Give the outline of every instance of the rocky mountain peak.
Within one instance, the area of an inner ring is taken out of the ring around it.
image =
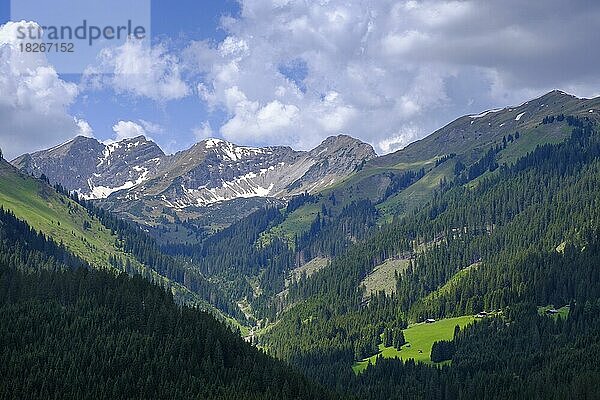
[[[376,157],[376,154],[372,146],[348,135],[341,134],[336,136],[331,136],[327,138],[318,146],[314,149],[310,151],[310,155],[317,156],[321,155],[330,156],[338,154],[346,154],[351,155],[360,159],[368,159]]]
[[[259,148],[257,147],[241,146],[222,139],[210,138],[199,142],[196,146],[210,154],[211,153],[215,154],[227,160],[235,162],[236,161],[240,161],[260,155],[271,154],[275,148],[269,147],[263,147]]]
[[[261,147],[240,146],[225,140],[212,138],[197,143],[190,148],[168,156],[152,141],[143,136],[125,139],[118,142],[101,143],[94,139],[80,137],[51,149],[22,156],[12,163],[21,169],[39,175],[43,173],[52,180],[91,199],[103,199],[104,206],[122,211],[171,208],[177,210],[205,207],[218,202],[250,197],[281,198],[306,191],[316,192],[352,174],[359,165],[376,156],[372,146],[346,135],[328,137],[316,148],[310,151],[297,151],[285,146]]]
[[[98,150],[103,147],[100,142],[93,138],[82,136],[76,136],[76,137],[66,142],[45,151],[44,150],[36,152],[32,154],[34,158],[43,154],[45,155],[57,157],[63,157],[67,155],[80,155],[81,152],[90,153]]]
[[[47,150],[24,155],[12,161],[12,164],[23,171],[37,175],[46,174],[53,182],[57,182],[70,190],[76,191],[88,198],[103,198],[116,191],[132,187],[142,182],[150,173],[154,172],[166,156],[157,145],[143,136],[125,139],[117,142],[101,143],[97,139],[81,136],[77,136],[69,141]]]

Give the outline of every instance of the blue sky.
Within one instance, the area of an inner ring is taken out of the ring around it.
[[[227,116],[219,110],[208,111],[206,105],[196,96],[187,96],[176,101],[158,101],[146,97],[133,95],[129,93],[116,93],[110,86],[86,91],[76,97],[69,107],[69,114],[86,120],[92,128],[94,136],[100,140],[107,140],[114,137],[113,127],[117,121],[146,121],[159,127],[160,131],[145,133],[161,144],[165,151],[172,152],[185,148],[197,141],[193,133],[194,129],[200,127],[205,120],[216,126],[221,125]],[[230,0],[216,1],[178,0],[175,8],[172,1],[151,1],[151,23],[153,43],[168,43],[169,51],[175,53],[182,51],[192,41],[200,41],[207,40],[218,44],[228,35],[220,26],[222,16],[238,16],[240,11],[239,3]],[[0,25],[10,20],[10,0],[1,0],[0,5]],[[82,74],[59,74],[62,80],[80,85]],[[31,143],[31,148],[36,149],[35,143]],[[65,138],[59,137],[59,141]]]
[[[0,146],[9,157],[54,145],[78,134],[92,135],[103,142],[142,133],[156,141],[167,153],[175,152],[209,136],[220,137],[243,145],[288,145],[301,149],[313,148],[329,135],[349,134],[370,143],[380,154],[397,150],[462,115],[519,103],[556,88],[588,98],[600,94],[599,52],[597,48],[600,4],[588,0],[533,2],[525,4],[517,0],[466,1],[418,0],[341,1],[308,2],[299,0],[151,1],[151,41],[126,43],[104,48],[85,74],[62,74],[60,66],[41,56],[25,58],[7,36],[18,24],[11,24],[9,0],[0,0],[0,69],[5,78],[0,85]],[[99,74],[101,68],[112,73]]]
[[[187,147],[197,141],[191,131],[207,119],[217,126],[222,123],[225,116],[220,112],[209,113],[204,103],[196,96],[189,96],[178,101],[161,103],[147,98],[137,98],[127,94],[120,95],[115,93],[109,89],[91,93],[85,98],[78,98],[72,109],[74,114],[86,118],[94,129],[96,137],[100,139],[108,139],[113,136],[112,126],[119,120],[145,120],[161,126],[165,131],[147,134],[159,142],[165,151],[172,152]],[[219,28],[221,16],[228,15],[239,15],[239,3],[229,0],[218,1],[202,0],[179,0],[175,1],[151,1],[152,14],[151,27],[155,42],[168,40],[172,51],[180,51],[192,40],[208,40],[219,42],[226,38],[226,32]],[[79,76],[68,76],[67,79],[77,82],[82,78]]]

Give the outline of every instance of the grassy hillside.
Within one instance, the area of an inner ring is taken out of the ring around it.
[[[482,264],[479,262],[470,265],[458,271],[443,285],[423,298],[418,300],[412,308],[423,307],[429,307],[433,304],[437,304],[440,298],[446,296],[462,284],[462,282],[468,278],[469,273],[477,269]]]
[[[163,276],[139,262],[133,255],[122,251],[117,244],[117,237],[97,219],[93,217],[80,205],[57,192],[43,181],[22,174],[4,160],[0,158],[0,207],[12,211],[18,219],[24,220],[33,228],[65,246],[70,252],[86,261],[95,268],[115,270],[108,260],[110,255],[120,258],[124,264],[129,263],[132,269],[147,278],[163,286],[170,288],[174,295],[179,301],[195,305],[215,313],[234,324],[233,320],[224,316],[196,294],[182,285]]]
[[[422,178],[412,185],[387,199],[383,202],[377,205],[378,210],[382,213],[381,220],[390,223],[394,216],[399,216],[416,209],[421,205],[427,202],[434,191],[440,187],[440,184],[444,179],[450,181],[454,175],[455,160],[449,160],[432,169]]]
[[[285,281],[286,288],[292,281],[297,281],[303,276],[309,277],[316,272],[324,268],[329,264],[330,258],[316,257],[305,264],[293,269],[289,272],[288,276]]]
[[[0,160],[0,206],[10,210],[20,219],[24,220],[35,229],[42,232],[56,241],[65,244],[71,252],[80,257],[95,267],[106,268],[112,268],[108,262],[108,256],[112,254],[120,256],[139,266],[136,260],[119,250],[115,245],[115,237],[97,220],[89,216],[85,209],[71,200],[59,194],[42,181],[17,173],[15,169],[3,160]]]
[[[466,326],[474,321],[474,316],[461,316],[461,317],[442,319],[433,323],[420,323],[409,326],[404,332],[406,343],[399,351],[393,347],[386,347],[382,344],[379,345],[380,352],[374,355],[354,364],[352,367],[355,373],[359,373],[365,370],[370,363],[374,365],[379,354],[385,358],[398,358],[404,360],[413,359],[417,362],[431,363],[430,359],[431,351],[434,342],[444,340],[450,340],[453,338],[454,330],[457,325],[462,329]]]
[[[563,141],[569,137],[571,130],[567,124],[558,124],[538,125],[530,129],[522,131],[518,140],[518,146],[509,146],[499,154],[498,161],[499,164],[511,164],[528,153],[532,151],[539,145],[547,143],[551,143],[555,144]]]
[[[263,244],[270,243],[274,237],[285,239],[293,246],[295,235],[299,236],[309,229],[311,224],[315,219],[321,208],[320,204],[314,203],[309,203],[288,214],[282,223],[279,224],[262,233],[259,242]]]

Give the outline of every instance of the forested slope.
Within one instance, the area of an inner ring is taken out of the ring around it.
[[[296,399],[333,398],[329,394],[284,365],[243,342],[238,333],[234,332],[207,313],[175,303],[171,294],[140,277],[93,269],[84,261],[68,252],[65,248],[33,230],[10,213],[0,209],[0,350],[0,398],[62,398],[86,399],[103,398],[170,398],[253,399],[292,398]]]
[[[594,308],[598,300],[598,262],[596,254],[600,211],[600,135],[594,122],[585,118],[563,117],[570,125],[571,135],[565,142],[540,146],[511,165],[499,166],[496,160],[507,147],[492,147],[481,159],[470,166],[456,169],[454,180],[440,188],[430,203],[418,212],[384,227],[363,243],[358,243],[324,269],[291,286],[289,296],[298,304],[285,313],[281,321],[265,333],[262,340],[272,353],[302,367],[304,371],[341,390],[353,380],[348,364],[376,351],[384,329],[401,330],[409,321],[476,313],[480,311],[504,310],[507,316],[500,325],[491,325],[499,329],[499,336],[489,340],[489,346],[504,335],[500,327],[507,323],[517,327],[539,319],[530,312],[509,313],[510,307],[533,311],[536,305],[563,305],[575,301],[573,318],[581,318],[583,305]],[[406,252],[413,253],[411,264],[405,273],[399,274],[394,295],[375,294],[366,305],[358,284],[373,267],[389,258]],[[596,319],[590,319],[590,326],[570,330],[561,343],[598,340]],[[539,360],[544,374],[557,373],[561,369],[550,363],[552,348],[548,346],[538,357],[532,349],[532,359]],[[591,392],[590,379],[577,383],[576,373],[558,379]],[[470,341],[477,340],[478,327],[466,330],[463,351],[467,354]],[[556,350],[560,357],[575,357],[567,344]],[[520,343],[527,330],[523,327],[510,339]],[[549,342],[561,333],[546,329],[543,334]],[[581,352],[584,365],[591,365],[594,355]],[[464,379],[451,383],[457,391],[463,390]],[[477,370],[473,360],[467,359],[465,369]],[[377,373],[386,374],[385,362],[376,366]],[[497,348],[482,347],[482,351],[496,354]],[[503,392],[495,391],[490,397],[502,397]],[[432,374],[425,366],[413,367]],[[534,387],[521,383],[531,393]],[[586,324],[574,319],[569,324]],[[440,289],[456,275],[451,284]],[[556,392],[559,398],[565,397],[563,392]]]
[[[71,195],[59,186],[52,187],[46,176],[39,179],[22,174],[0,157],[0,206],[11,211],[20,219],[25,221],[35,229],[63,244],[69,251],[87,262],[95,268],[114,269],[132,274],[139,274],[172,290],[178,301],[199,305],[209,310],[214,306],[227,313],[243,318],[233,303],[220,293],[219,288],[207,280],[194,265],[163,254],[155,240],[138,227],[117,217],[82,200],[76,195]]]

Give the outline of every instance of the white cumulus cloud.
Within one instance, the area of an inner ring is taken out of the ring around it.
[[[310,2],[288,1],[282,4],[264,0],[242,1],[241,18],[227,20],[224,26],[230,34],[221,43],[195,42],[189,46],[185,55],[186,62],[206,77],[197,87],[199,97],[211,108],[224,110],[228,118],[218,130],[225,138],[242,143],[259,144],[286,144],[303,148],[315,146],[327,136],[346,133],[376,144],[384,138],[393,136],[403,124],[414,123],[430,106],[442,104],[446,98],[443,79],[438,79],[439,71],[433,71],[434,76],[428,87],[437,86],[426,94],[416,85],[423,81],[421,69],[397,59],[394,54],[381,48],[390,35],[395,22],[391,16],[395,2],[353,3],[333,0],[320,4]],[[379,146],[379,151],[387,151],[390,146]],[[419,33],[410,33],[408,40]]]
[[[144,128],[139,124],[135,122],[131,121],[125,121],[121,120],[116,123],[112,128],[115,133],[114,140],[110,141],[120,141],[125,139],[132,138],[140,136],[146,136],[146,132]]]
[[[489,108],[517,103],[555,88],[572,88],[584,96],[600,91],[600,74],[595,67],[600,59],[600,53],[592,51],[600,19],[600,6],[592,2],[563,2],[556,0],[545,2],[453,0],[381,1],[351,2],[340,0],[313,2],[294,0],[240,0],[240,16],[224,18],[222,27],[228,35],[219,43],[200,41],[192,43],[183,54],[186,65],[204,77],[197,87],[198,96],[212,109],[225,112],[227,119],[218,129],[222,136],[248,144],[276,143],[312,147],[328,135],[346,133],[374,144],[381,153],[391,151],[423,136],[459,116]]]
[[[79,129],[78,135],[92,138],[94,137],[94,133],[92,128],[86,120],[75,117],[75,121]]]
[[[10,159],[28,151],[50,147],[60,141],[65,141],[82,132],[82,124],[68,113],[68,109],[78,95],[78,88],[76,84],[65,81],[59,77],[55,69],[48,62],[44,53],[25,53],[20,51],[17,36],[17,28],[21,26],[26,28],[30,26],[39,27],[35,22],[19,21],[21,22],[8,22],[0,27],[0,145],[6,158]]]
[[[185,98],[190,92],[190,88],[182,76],[178,57],[168,51],[165,45],[161,44],[150,46],[144,41],[131,39],[120,46],[115,48],[104,48],[100,54],[100,61],[105,69],[112,73],[108,76],[95,73],[95,69],[91,67],[87,70],[84,79],[88,87],[93,88],[97,87],[110,86],[118,93],[128,94],[138,97],[146,97],[158,102],[165,102]]]

